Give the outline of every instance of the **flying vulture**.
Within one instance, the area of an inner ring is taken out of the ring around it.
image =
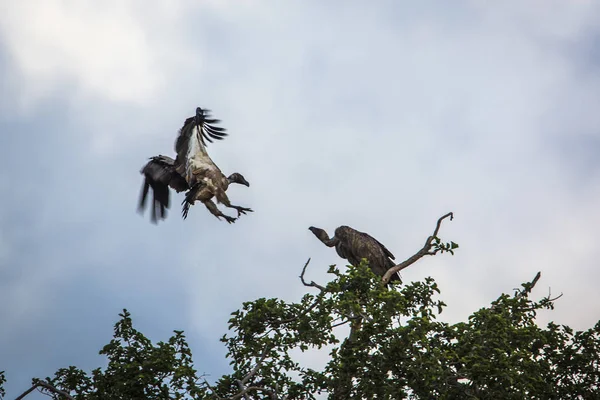
[[[230,183],[238,183],[249,187],[249,184],[241,174],[234,173],[226,177],[207,154],[205,139],[212,143],[211,138],[219,140],[226,136],[225,129],[211,125],[221,121],[209,118],[209,111],[198,107],[195,116],[186,119],[175,143],[176,159],[165,156],[153,157],[140,172],[145,176],[145,180],[138,209],[143,212],[148,191],[151,186],[154,193],[151,221],[156,223],[158,213],[160,219],[164,219],[166,215],[166,210],[169,206],[169,186],[178,192],[187,191],[185,198],[183,202],[182,217],[186,219],[190,206],[197,201],[203,202],[210,212],[218,218],[223,217],[230,224],[237,219],[223,214],[212,200],[213,197],[226,206],[237,210],[238,216],[254,211],[248,208],[232,205],[225,193]]]
[[[369,261],[369,265],[375,275],[382,276],[391,268],[395,266],[394,255],[382,244],[374,238],[366,233],[358,231],[348,226],[340,226],[335,231],[334,237],[330,238],[325,230],[311,226],[309,229],[319,240],[329,247],[334,247],[339,256],[347,260],[351,265],[355,266],[359,265],[363,257]],[[394,274],[389,281],[400,281],[400,274]]]

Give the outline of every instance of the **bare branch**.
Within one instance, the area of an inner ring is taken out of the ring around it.
[[[563,296],[564,295],[561,291],[561,294],[553,298],[550,296],[552,296],[551,292],[551,288],[549,287],[548,297],[543,298],[548,301],[553,302],[557,300]]]
[[[331,328],[333,328],[337,327],[342,326],[352,321],[349,318],[348,320],[342,321],[342,322],[331,325]]]
[[[45,389],[65,397],[69,400],[75,400],[71,395],[64,391],[60,390],[52,385],[44,381],[39,380],[35,380],[34,385],[19,396],[14,400],[21,400],[37,388]]]
[[[244,386],[258,371],[262,363],[266,358],[268,354],[268,353],[271,349],[271,347],[265,347],[260,357],[255,366],[241,381],[241,382]]]
[[[382,278],[382,281],[385,285],[389,282],[392,276],[397,273],[411,265],[417,261],[421,258],[426,255],[434,255],[438,253],[438,249],[432,250],[434,240],[438,234],[443,220],[449,217],[453,221],[453,213],[449,212],[438,219],[435,230],[432,235],[428,237],[423,247],[416,253],[413,256],[389,269]]]
[[[453,219],[453,212],[450,212],[446,214],[438,219],[436,227],[434,232],[432,236],[435,237],[438,235],[441,224],[443,220],[449,217],[450,217],[451,222]],[[429,238],[428,241],[429,242],[430,242]]]
[[[515,296],[517,297],[525,297],[529,295],[541,277],[541,272],[538,272],[532,281],[526,284],[523,284],[524,288]]]
[[[236,381],[237,383],[240,390],[241,390],[240,394],[244,397],[245,400],[251,400],[250,396],[248,394],[246,389],[247,389],[242,382],[243,381],[237,380]]]
[[[530,283],[528,287],[523,291],[526,293],[530,293],[537,283],[541,277],[541,272],[538,272],[534,278]]]
[[[28,389],[15,399],[16,400],[20,400],[27,396],[27,395],[33,391],[39,386],[38,384],[34,384],[33,386]]]
[[[325,287],[322,286],[312,281],[309,283],[307,283],[304,279],[304,275],[307,267],[311,259],[309,258],[305,264],[301,273],[300,278],[302,282],[305,286],[314,287],[318,288],[321,291],[325,291]]]
[[[201,378],[203,379],[206,386],[213,392],[212,395],[212,396],[218,400],[221,400],[224,399],[217,395],[216,388],[209,384],[205,377],[207,375],[203,374]]]
[[[233,396],[228,398],[230,400],[235,400],[243,398],[246,400],[250,400],[249,392],[254,391],[261,391],[267,394],[270,398],[276,399],[273,391],[264,387],[256,386],[251,386],[247,387],[246,385],[257,373],[260,367],[266,358],[272,346],[264,347],[259,359],[256,361],[256,365],[240,380],[236,380],[237,385],[240,389],[240,392]]]
[[[548,297],[547,300],[553,302],[557,300],[563,296],[563,295],[562,291],[561,294],[556,297],[552,298]]]

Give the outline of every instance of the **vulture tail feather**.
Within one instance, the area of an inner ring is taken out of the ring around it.
[[[145,210],[146,200],[150,185],[147,178],[145,178],[140,197],[140,201],[138,207],[138,212],[143,212],[144,208]]]

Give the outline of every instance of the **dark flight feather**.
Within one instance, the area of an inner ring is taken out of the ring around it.
[[[204,110],[198,107],[197,110],[196,116],[187,118],[179,132],[179,135],[176,141],[175,150],[179,155],[182,151],[187,154],[187,150],[185,148],[189,145],[189,141],[192,135],[196,132],[200,133],[200,139],[205,147],[206,145],[204,139],[212,143],[212,139],[221,140],[227,135],[225,128],[215,126],[211,125],[221,122],[221,120],[209,118],[209,110],[204,109]]]
[[[174,160],[166,156],[161,155],[150,158],[149,162],[144,166],[140,172],[145,178],[141,193],[138,211],[143,213],[146,205],[146,200],[151,187],[153,192],[153,197],[151,213],[151,221],[156,223],[158,219],[162,219],[166,218],[166,211],[170,205],[170,196],[169,187],[179,192],[184,191],[189,189],[188,185],[184,178],[176,171]]]

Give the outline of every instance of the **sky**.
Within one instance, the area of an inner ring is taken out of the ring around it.
[[[89,0],[0,0],[0,181],[4,187],[0,202],[0,368],[7,371],[7,399],[27,389],[31,378],[52,375],[58,368],[73,365],[89,370],[104,364],[97,351],[112,338],[113,325],[123,307],[131,311],[135,326],[154,341],[167,340],[175,328],[186,331],[198,370],[216,378],[229,370],[219,338],[226,332],[229,315],[245,301],[268,296],[297,302],[307,290],[297,278],[306,259],[312,258],[307,278],[326,284],[329,264],[345,265],[332,249],[325,247],[306,229],[313,224],[332,233],[338,225],[348,225],[376,237],[402,261],[417,251],[442,215],[452,210],[456,218],[443,224],[440,237],[460,244],[457,254],[426,258],[402,272],[405,282],[434,277],[448,306],[439,318],[454,323],[543,272],[533,296],[564,294],[553,311],[540,314],[541,325],[551,320],[578,329],[589,329],[600,317],[597,227],[600,222],[600,4],[592,1],[428,1],[416,2],[203,0],[107,0],[101,3]],[[230,225],[211,216],[202,205],[193,207],[186,221],[179,218],[181,195],[172,194],[172,208],[167,220],[155,226],[135,211],[143,177],[138,173],[149,157],[160,154],[173,155],[176,132],[198,106],[210,109],[230,134],[224,141],[209,145],[210,155],[225,173],[241,172],[252,186],[233,186],[227,191],[232,202],[256,210]],[[326,353],[303,357],[308,366],[324,362]]]

